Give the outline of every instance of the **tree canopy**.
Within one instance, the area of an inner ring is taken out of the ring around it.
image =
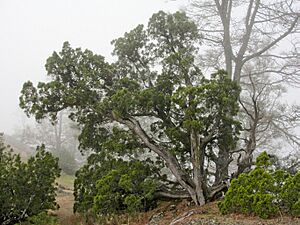
[[[236,145],[241,125],[235,118],[239,109],[237,101],[240,91],[238,84],[232,81],[224,70],[217,71],[208,78],[203,75],[195,59],[201,43],[201,36],[196,25],[182,12],[170,14],[160,11],[151,17],[147,27],[140,25],[112,42],[117,60],[112,63],[106,62],[103,56],[95,54],[89,50],[73,49],[67,41],[60,52],[55,52],[48,59],[46,65],[47,74],[52,79],[46,83],[40,82],[36,88],[30,80],[24,84],[20,101],[20,105],[28,115],[34,115],[37,120],[48,117],[55,121],[58,112],[69,107],[70,111],[70,118],[78,123],[82,130],[79,138],[81,150],[92,150],[106,160],[115,159],[130,160],[134,158],[143,161],[148,160],[157,166],[160,184],[157,190],[162,196],[175,197],[189,197],[197,204],[203,205],[219,190],[224,186],[223,182],[228,178],[228,168],[232,160],[231,155]]]

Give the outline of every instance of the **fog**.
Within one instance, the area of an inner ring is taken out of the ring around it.
[[[140,23],[146,23],[151,15],[160,10],[172,12],[177,10],[188,1],[186,0],[177,1],[157,0],[128,0],[124,1],[116,0],[42,0],[28,0],[24,1],[20,0],[0,0],[0,7],[0,100],[1,104],[0,119],[0,131],[8,134],[12,133],[15,128],[24,122],[24,114],[18,107],[18,100],[23,83],[28,80],[35,82],[47,79],[44,67],[47,58],[51,55],[54,50],[59,51],[64,41],[69,41],[73,47],[78,47],[87,48],[98,54],[104,55],[108,60],[112,59],[110,54],[112,50],[111,40],[119,37]]]
[[[69,41],[73,47],[78,47],[87,48],[98,54],[104,55],[110,62],[112,59],[111,55],[112,47],[110,42],[114,39],[119,37],[140,23],[146,23],[151,15],[159,10],[163,10],[171,12],[178,10],[189,2],[188,0],[179,0],[175,1],[167,0],[128,0],[124,1],[118,0],[50,0],[28,0],[24,1],[20,0],[0,0],[0,7],[0,95],[1,106],[0,117],[0,132],[4,132],[10,134],[25,121],[25,116],[18,106],[18,100],[23,83],[28,80],[35,82],[41,81],[46,79],[46,73],[44,67],[47,58],[51,55],[54,50],[59,51],[64,41]],[[299,102],[299,90],[293,88],[286,97],[287,101],[292,102]]]

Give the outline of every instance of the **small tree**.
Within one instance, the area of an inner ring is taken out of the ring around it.
[[[19,155],[14,155],[12,150],[8,150],[0,139],[0,206],[0,223],[5,225],[14,224],[17,222],[26,220],[30,216],[36,215],[49,209],[56,209],[58,206],[55,201],[55,192],[56,188],[54,186],[55,179],[59,176],[60,170],[58,167],[58,159],[54,158],[51,154],[45,151],[44,146],[38,147],[36,155],[29,158],[28,162],[22,162]]]

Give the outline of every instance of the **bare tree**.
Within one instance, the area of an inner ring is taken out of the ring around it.
[[[270,68],[265,71],[260,71],[260,73],[270,73],[274,72],[281,75],[286,80],[299,80],[299,68],[295,68],[299,63],[299,42],[296,35],[299,31],[299,4],[292,0],[248,0],[244,1],[238,0],[205,0],[207,1],[193,0],[189,12],[197,21],[199,25],[199,29],[202,33],[206,44],[212,47],[207,53],[210,57],[203,57],[202,61],[207,63],[206,66],[217,66],[221,67],[225,64],[227,72],[231,75],[232,79],[240,82],[243,75],[243,66],[254,59],[259,57],[263,58],[267,57],[274,62],[273,69]],[[282,40],[288,37],[290,36],[293,49],[284,55],[278,52],[276,48]]]
[[[299,9],[300,3],[293,0],[193,0],[188,10],[189,14],[198,22],[199,29],[203,36],[204,44],[203,53],[199,57],[199,62],[205,69],[220,68],[225,68],[231,78],[241,84],[243,89],[240,100],[242,110],[241,115],[244,125],[244,130],[239,148],[232,153],[239,153],[237,175],[251,166],[254,149],[258,147],[264,147],[276,143],[275,138],[285,138],[290,144],[300,146],[299,138],[295,133],[295,127],[299,126],[299,106],[288,106],[279,100],[287,85],[300,86],[299,51],[300,44],[299,35]]]
[[[236,152],[244,152],[244,156],[240,155],[238,159],[239,169],[238,167],[237,175],[252,165],[252,157],[254,150],[258,148],[271,151],[275,149],[280,149],[288,147],[280,143],[287,142],[292,146],[296,147],[300,146],[299,138],[295,131],[296,128],[300,126],[299,106],[295,105],[288,105],[287,103],[283,102],[281,96],[286,92],[286,88],[281,84],[283,83],[271,82],[270,77],[262,77],[256,74],[252,74],[255,67],[253,66],[248,69],[248,78],[244,77],[242,80],[243,91],[240,97],[240,104],[242,109],[240,113],[241,120],[243,124],[244,131],[241,136],[240,149]],[[244,68],[246,73],[247,68]],[[288,154],[286,151],[284,155]]]

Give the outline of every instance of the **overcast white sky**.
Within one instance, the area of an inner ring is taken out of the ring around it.
[[[78,47],[87,48],[98,54],[103,55],[109,59],[112,48],[110,41],[119,37],[136,26],[141,23],[146,23],[152,14],[161,10],[173,12],[188,4],[189,0],[75,0],[0,0],[0,132],[12,133],[15,127],[22,125],[24,114],[18,107],[18,100],[23,82],[30,80],[34,82],[40,81],[46,79],[46,73],[44,67],[47,58],[55,51],[60,51],[64,41],[69,41],[73,47]],[[288,98],[290,102],[300,102],[299,95],[299,90],[291,90]]]
[[[183,5],[187,3],[187,0],[167,1],[169,0],[25,0],[0,0],[0,104],[0,132],[11,133],[16,126],[20,124],[20,111],[18,108],[18,99],[22,85],[25,81],[30,80],[34,82],[40,81],[45,79],[45,72],[44,65],[47,58],[51,55],[54,50],[60,50],[64,41],[69,41],[73,47],[78,47],[87,48],[99,54],[109,57],[112,50],[110,41],[121,36],[127,31],[133,28],[140,23],[146,23],[152,14],[160,10],[172,12],[177,10]]]

